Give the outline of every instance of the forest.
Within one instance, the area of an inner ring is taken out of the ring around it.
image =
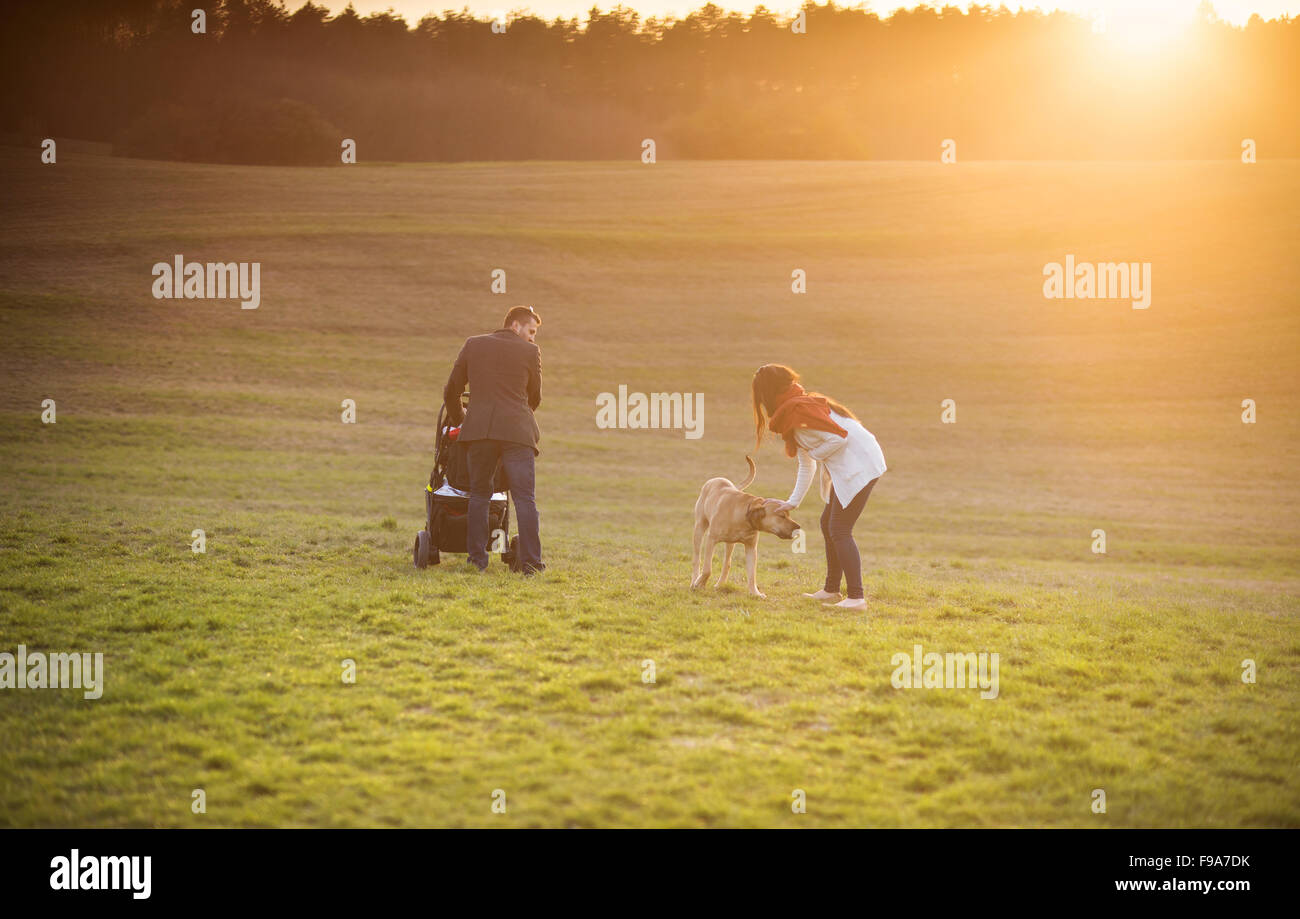
[[[1255,141],[1261,158],[1300,155],[1300,19],[1250,20],[1243,28],[1221,21],[1207,2],[1187,30],[1164,46],[1144,50],[1121,47],[1082,16],[979,6],[921,6],[882,16],[860,9],[807,3],[794,20],[759,7],[745,15],[708,4],[682,18],[645,18],[625,6],[549,22],[523,11],[498,26],[465,10],[430,13],[413,24],[390,12],[361,16],[351,7],[337,14],[309,2],[295,9],[269,0],[222,0],[204,7],[203,31],[196,31],[194,0],[70,0],[59,4],[11,0],[0,14],[0,62],[8,87],[0,112],[0,132],[24,142],[64,136],[110,144],[117,155],[206,162],[309,165],[339,163],[341,140],[352,138],[360,161],[578,160],[638,158],[644,138],[654,139],[659,159],[938,159],[942,141],[952,140],[960,159],[1218,159],[1238,156],[1245,137]]]

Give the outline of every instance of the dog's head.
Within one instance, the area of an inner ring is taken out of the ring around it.
[[[754,529],[770,533],[783,539],[791,539],[795,531],[801,528],[799,524],[790,518],[788,510],[778,508],[783,502],[777,499],[763,498],[754,496],[747,513],[747,520]]]

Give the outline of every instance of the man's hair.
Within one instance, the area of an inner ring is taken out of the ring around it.
[[[509,310],[505,317],[502,328],[508,328],[515,322],[526,323],[531,320],[535,320],[540,326],[541,320],[539,315],[534,311],[532,307],[526,305],[514,306]]]

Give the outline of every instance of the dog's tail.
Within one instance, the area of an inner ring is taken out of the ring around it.
[[[746,459],[749,466],[749,476],[738,486],[741,491],[745,490],[754,480],[756,476],[756,466],[753,460],[747,454]]]

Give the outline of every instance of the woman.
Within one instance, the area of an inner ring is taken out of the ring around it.
[[[847,407],[818,393],[807,393],[800,384],[798,374],[786,365],[768,364],[756,370],[752,382],[753,409],[756,427],[756,449],[761,445],[766,428],[782,436],[788,457],[798,457],[798,472],[794,489],[784,506],[793,510],[803,500],[820,461],[822,467],[821,492],[826,505],[820,521],[827,559],[827,577],[822,589],[803,596],[821,600],[836,599],[840,602],[825,604],[847,609],[867,608],[862,585],[860,553],[851,531],[872,490],[887,465],[875,437],[862,426]],[[847,597],[840,599],[840,578],[846,581]]]

